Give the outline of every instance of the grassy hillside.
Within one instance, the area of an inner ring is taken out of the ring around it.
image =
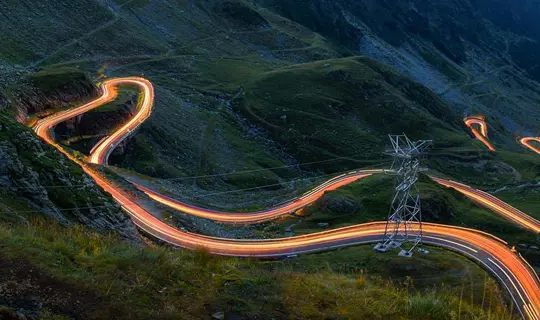
[[[469,138],[460,131],[461,127],[458,115],[426,88],[393,72],[389,69],[367,58],[353,57],[341,59],[320,61],[283,68],[258,75],[246,84],[244,98],[238,105],[239,111],[250,120],[270,132],[271,136],[283,146],[300,161],[317,160],[338,156],[347,156],[367,159],[380,158],[389,133],[398,134],[405,132],[413,139],[435,139],[438,147],[460,146],[468,144]]]
[[[314,205],[309,207],[303,212],[305,216],[301,218],[302,223],[294,227],[299,231],[305,228],[314,228],[318,222],[330,222],[333,228],[352,223],[362,223],[372,221],[384,220],[387,216],[393,194],[393,187],[394,181],[392,177],[381,175],[363,179],[356,183],[327,194]],[[524,233],[522,229],[511,224],[506,220],[490,210],[484,209],[456,191],[443,187],[432,181],[426,176],[422,176],[418,185],[421,195],[424,221],[462,226],[467,226],[494,234],[515,243],[521,239],[535,240],[535,235]],[[532,210],[531,215],[537,214]]]
[[[340,156],[347,156],[354,159],[370,159],[381,162],[381,155],[388,143],[387,134],[407,133],[412,139],[431,139],[435,142],[426,163],[432,168],[457,179],[479,185],[499,185],[537,179],[540,173],[540,159],[528,150],[511,151],[506,148],[515,149],[516,142],[495,144],[501,149],[496,153],[489,153],[481,143],[470,138],[459,114],[428,89],[413,81],[368,58],[360,57],[346,58],[320,61],[281,68],[252,77],[244,87],[244,97],[236,101],[236,108],[241,114],[267,131],[274,140],[284,147],[286,151],[301,161],[325,159]],[[336,168],[362,166],[362,161],[349,163],[321,164],[317,168],[337,171]]]
[[[22,34],[31,48],[35,36],[47,39],[49,46],[43,45],[40,57],[27,57],[24,62],[29,78],[6,88],[10,101],[16,92],[28,92],[26,84],[37,82],[40,91],[52,89],[52,95],[62,97],[55,88],[76,88],[79,101],[95,93],[93,86],[72,85],[88,82],[85,73],[97,81],[107,76],[145,75],[156,87],[156,105],[154,114],[128,143],[125,153],[113,156],[111,163],[144,175],[165,179],[160,185],[181,199],[224,210],[259,208],[290,198],[325,178],[320,176],[355,168],[390,164],[382,153],[387,145],[387,134],[405,132],[413,138],[434,140],[434,146],[424,163],[432,169],[457,180],[487,189],[533,181],[540,176],[540,159],[534,154],[520,147],[508,136],[499,139],[499,133],[511,134],[497,117],[488,117],[490,132],[499,151],[495,154],[487,152],[480,142],[473,140],[461,120],[463,114],[432,91],[376,61],[363,57],[340,57],[351,53],[340,45],[271,11],[244,1],[215,1],[192,5],[186,2],[121,1],[108,7],[87,3],[78,3],[80,10],[72,2],[56,6],[46,5],[48,14],[40,15],[36,4],[26,1],[9,3],[10,8],[31,18],[23,24],[29,27],[87,14],[86,21],[103,21],[82,27],[75,42],[55,38],[68,30],[69,22],[56,25],[63,31],[53,35],[47,32]],[[102,118],[123,105],[134,93],[122,88],[122,99],[102,107],[91,118],[106,126]],[[78,136],[65,139],[76,149],[87,151],[98,137],[94,135],[85,140]],[[14,33],[19,26],[12,22],[4,26]],[[462,223],[475,228],[477,220],[471,219]],[[360,199],[365,196],[360,191],[350,197]],[[122,41],[111,41],[120,33],[124,34]],[[41,66],[43,70],[35,74],[32,65]],[[384,192],[389,192],[388,185],[380,185]],[[49,43],[61,43],[56,49]]]
[[[26,31],[16,34],[21,25],[12,20],[4,26],[6,36],[37,55],[25,57],[17,68],[6,59],[6,71],[32,74],[35,67],[43,67],[48,74],[58,69],[75,68],[88,73],[96,79],[105,76],[145,75],[156,87],[156,111],[129,144],[125,155],[112,159],[112,163],[157,178],[181,177],[289,166],[280,170],[258,171],[245,175],[193,180],[176,187],[189,194],[197,195],[206,190],[232,190],[284,182],[292,177],[305,178],[315,169],[330,173],[380,162],[387,141],[386,134],[405,132],[415,138],[434,138],[441,155],[429,165],[449,175],[478,184],[500,185],[538,178],[540,161],[515,144],[512,133],[495,117],[490,118],[490,134],[497,148],[512,152],[499,157],[482,153],[485,147],[471,139],[461,121],[462,111],[453,104],[444,102],[436,94],[379,63],[365,58],[339,58],[353,53],[329,34],[321,35],[314,26],[297,24],[272,11],[245,1],[212,0],[192,5],[185,1],[158,2],[152,1],[117,1],[106,7],[93,2],[62,2],[42,8],[30,1],[24,0],[3,5],[3,9],[28,17],[23,23]],[[354,159],[301,167],[293,167],[298,163],[332,159],[345,156]],[[348,37],[356,29],[350,25],[343,29],[343,36]],[[70,22],[80,17],[85,23],[74,29]],[[38,25],[54,26],[58,31],[54,33]],[[62,35],[71,32],[74,40],[63,39]],[[448,152],[440,152],[449,147],[455,148]],[[489,170],[495,174],[484,175]]]

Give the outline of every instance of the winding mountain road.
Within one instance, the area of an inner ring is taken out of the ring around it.
[[[487,137],[488,136],[487,129],[487,125],[484,118],[479,116],[470,116],[472,117],[467,117],[463,119],[465,123],[471,130],[474,136],[483,143],[487,146],[490,151],[495,152],[496,150],[493,146],[489,141]],[[478,125],[480,129],[480,133],[475,127],[474,129],[473,125]]]
[[[322,196],[325,192],[335,190],[341,187],[349,184],[362,178],[370,176],[376,173],[382,173],[384,170],[357,170],[333,178],[297,198],[266,210],[254,212],[241,212],[237,213],[229,212],[221,212],[197,207],[183,202],[159,193],[143,186],[132,182],[138,189],[142,191],[154,200],[173,209],[196,216],[224,223],[237,224],[254,224],[277,219],[278,217],[292,213],[314,202]]]
[[[522,144],[531,150],[539,154],[540,154],[540,147],[538,147],[534,146],[531,142],[538,142],[536,143],[540,144],[540,137],[524,137],[526,138],[521,138],[520,141]]]
[[[61,112],[38,121],[34,128],[35,132],[45,141],[55,147],[76,163],[121,205],[140,229],[166,242],[183,248],[194,249],[203,247],[211,253],[230,256],[253,257],[281,257],[367,243],[377,242],[384,233],[386,222],[374,222],[305,235],[286,238],[265,240],[241,240],[210,237],[175,229],[157,218],[137,203],[128,192],[109,181],[92,166],[72,155],[53,139],[51,132],[54,127],[62,122],[113,100],[117,96],[116,87],[120,85],[135,85],[141,88],[143,94],[136,115],[123,126],[112,134],[103,139],[93,149],[87,161],[93,164],[106,164],[108,156],[117,145],[141,125],[150,115],[153,107],[154,93],[152,84],[146,79],[134,77],[107,80],[102,85],[102,95],[94,101],[68,111]],[[510,250],[507,243],[486,233],[471,229],[427,223],[423,225],[424,242],[456,251],[473,259],[482,265],[501,281],[508,291],[522,316],[529,319],[540,320],[540,280],[532,268],[521,256]],[[254,221],[258,222],[293,211],[312,202],[324,192],[352,182],[376,172],[364,171],[352,171],[351,173],[332,179],[301,197],[279,207],[251,214],[231,214],[231,219],[247,223]],[[509,209],[510,206],[499,200],[467,189],[464,185],[441,179],[442,184],[462,192],[467,191],[476,202],[487,206],[504,215],[511,220],[531,229],[538,228],[538,221]],[[225,222],[230,222],[226,214],[195,207],[167,197],[172,206],[177,206],[179,210],[200,216]],[[154,199],[160,195],[150,190],[141,189]]]
[[[474,136],[488,147],[489,150],[495,152],[496,150],[488,139],[487,134],[487,124],[483,116],[471,116],[463,119],[465,123],[471,130]],[[518,140],[524,146],[528,148],[535,153],[540,154],[540,147],[534,146],[532,142],[540,143],[540,137],[525,137]],[[480,132],[472,126],[475,125],[479,125]]]
[[[540,221],[537,220],[514,207],[486,192],[471,187],[455,181],[442,179],[441,178],[431,177],[431,179],[440,184],[447,187],[452,188],[458,191],[479,204],[498,213],[502,216],[526,229],[528,229],[540,235]]]

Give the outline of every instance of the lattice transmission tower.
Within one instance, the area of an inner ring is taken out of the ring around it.
[[[385,252],[391,249],[397,248],[401,248],[399,255],[408,257],[412,256],[412,252],[417,245],[421,242],[422,236],[422,222],[421,215],[420,196],[417,188],[415,184],[418,179],[419,165],[419,161],[418,157],[432,144],[431,140],[412,141],[405,134],[401,135],[389,135],[391,141],[392,149],[385,152],[393,157],[394,161],[390,170],[386,170],[386,174],[396,175],[396,182],[395,193],[388,217],[384,236],[374,249],[381,252]]]

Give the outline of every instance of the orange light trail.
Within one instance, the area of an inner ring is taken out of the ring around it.
[[[273,220],[281,216],[292,213],[312,203],[321,197],[325,192],[335,190],[341,187],[349,184],[362,178],[370,176],[375,173],[380,173],[384,170],[357,170],[331,179],[301,196],[285,203],[269,209],[255,212],[240,212],[236,213],[230,212],[222,212],[201,208],[187,204],[149,189],[138,184],[133,183],[137,188],[145,193],[154,200],[173,209],[192,215],[224,223],[239,224],[253,224]]]
[[[490,151],[495,152],[496,150],[493,146],[488,140],[487,125],[485,121],[484,117],[478,116],[470,116],[472,117],[467,117],[463,119],[465,123],[471,130],[474,136],[483,143],[487,146]],[[473,125],[478,125],[480,128],[480,132],[473,127]]]
[[[517,224],[536,233],[540,233],[540,221],[537,220],[521,211],[486,192],[482,191],[460,183],[435,177],[431,177],[432,180],[444,186],[452,188],[460,192],[477,203],[494,211]]]
[[[526,138],[521,138],[520,141],[522,144],[531,150],[537,153],[538,154],[540,154],[540,147],[535,147],[535,146],[531,144],[531,142],[535,142],[540,143],[540,137],[524,137]]]
[[[148,80],[141,78],[123,78],[119,79],[108,80],[104,84],[105,89],[108,87],[113,88],[120,84],[129,84],[138,86],[143,92],[143,100],[140,104],[140,108],[133,118],[132,118],[119,129],[109,136],[101,140],[91,151],[89,162],[95,164],[102,164],[106,165],[108,157],[115,147],[144,122],[151,114],[153,107],[154,95],[153,86]],[[111,90],[104,90],[105,93]],[[100,105],[99,103],[96,107]]]
[[[46,142],[52,145],[80,166],[102,188],[112,196],[131,217],[135,224],[141,229],[157,238],[174,245],[188,249],[205,248],[212,253],[222,255],[248,257],[279,257],[324,250],[360,244],[377,242],[384,233],[386,222],[375,222],[287,238],[262,240],[243,240],[209,237],[176,229],[155,217],[148,211],[136,203],[126,192],[109,181],[96,170],[74,157],[52,138],[51,131],[57,124],[111,101],[117,96],[115,86],[127,84],[136,85],[143,89],[143,98],[136,115],[127,123],[108,137],[104,138],[92,151],[90,162],[104,165],[112,150],[149,116],[153,107],[154,93],[151,83],[143,78],[130,77],[107,80],[102,85],[102,96],[89,103],[65,112],[61,112],[41,120],[34,127],[35,132]],[[522,316],[535,320],[540,320],[540,281],[528,263],[509,249],[507,243],[481,231],[451,226],[425,223],[423,229],[425,243],[448,248],[468,256],[482,264],[501,280],[518,306]],[[313,201],[325,191],[334,189],[376,172],[356,171],[343,176],[336,177],[302,196],[305,205]],[[506,215],[511,219],[529,228],[535,223],[526,219],[522,216],[511,210],[501,201],[481,193],[470,192],[478,197],[477,201],[484,200],[483,205],[506,209]],[[278,215],[295,207],[296,200],[284,205],[287,209],[277,209],[256,213],[253,219],[260,219],[270,212]],[[220,218],[223,213],[197,208],[198,213],[205,211],[207,215]],[[441,180],[462,192],[467,189],[456,183]],[[502,210],[496,211],[504,215]]]

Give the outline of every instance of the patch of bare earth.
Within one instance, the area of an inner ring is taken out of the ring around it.
[[[112,304],[108,299],[78,285],[62,280],[57,279],[50,274],[23,260],[11,260],[0,256],[0,315],[0,319],[39,319],[43,314],[62,315],[72,319],[85,319],[94,318],[106,311],[107,315],[113,318],[121,317],[124,313]],[[13,311],[1,307],[5,306]]]

